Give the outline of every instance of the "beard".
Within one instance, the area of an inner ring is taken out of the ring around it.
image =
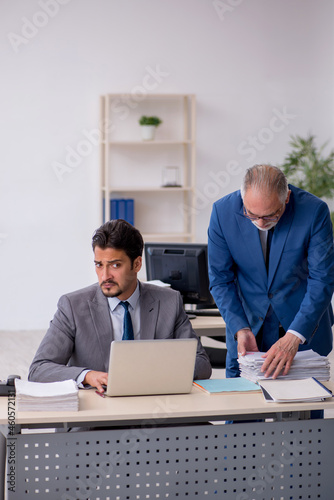
[[[265,227],[261,227],[255,222],[257,221],[251,221],[257,228],[258,229],[262,231],[267,231],[271,229],[276,226],[278,221],[273,221],[269,223]]]
[[[107,297],[116,297],[122,294],[122,291],[117,283],[111,280],[106,280],[101,283],[100,286],[102,293]],[[115,285],[110,288],[105,286],[107,285]]]

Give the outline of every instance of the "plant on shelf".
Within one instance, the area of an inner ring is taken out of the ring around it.
[[[158,126],[162,123],[161,119],[155,116],[147,116],[143,115],[139,120],[139,124],[141,125],[142,135],[143,140],[153,140],[155,135],[155,131]]]
[[[292,184],[315,195],[320,198],[332,199],[334,195],[334,150],[330,151],[327,156],[322,153],[326,144],[318,148],[315,143],[315,136],[310,135],[305,139],[297,135],[291,137],[290,143],[292,150],[285,158],[281,167],[284,173]],[[334,212],[331,212],[331,219],[334,224]]]
[[[158,126],[162,123],[161,119],[155,116],[147,116],[143,115],[140,119],[139,121],[140,125],[149,125],[157,127]]]

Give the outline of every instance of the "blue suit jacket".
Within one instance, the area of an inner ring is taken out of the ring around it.
[[[334,288],[334,263],[333,234],[328,207],[325,202],[307,192],[290,185],[291,195],[285,210],[275,229],[271,245],[269,268],[267,273],[258,230],[243,214],[243,205],[240,190],[228,195],[214,203],[208,233],[209,272],[211,292],[227,326],[227,342],[228,356],[227,363],[237,366],[237,344],[233,337],[239,329],[248,326],[257,334],[271,305],[285,331],[292,329],[302,334],[307,339],[300,349],[312,349],[322,355],[326,355],[332,350],[332,335],[333,315],[331,300]]]

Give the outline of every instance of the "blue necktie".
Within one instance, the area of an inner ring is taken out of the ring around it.
[[[274,230],[274,228],[270,228],[272,229],[268,230],[266,248],[266,266],[268,272],[269,266],[269,260],[271,244],[272,239]]]
[[[259,347],[261,351],[266,352],[279,338],[279,327],[280,323],[271,305],[270,305],[262,327],[262,343]],[[274,228],[271,228],[268,232],[267,240],[266,255],[266,267],[268,273],[269,265],[269,261],[270,251]]]
[[[123,329],[123,333],[122,340],[134,340],[133,326],[129,310],[128,309],[129,304],[127,301],[123,302],[121,300],[120,304],[124,307],[124,312]]]

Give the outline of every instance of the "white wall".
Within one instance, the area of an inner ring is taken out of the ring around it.
[[[1,53],[0,248],[0,330],[35,329],[46,328],[61,294],[88,285],[95,280],[90,243],[92,233],[99,224],[99,151],[94,144],[77,157],[77,166],[58,179],[53,168],[55,162],[65,163],[69,151],[79,149],[87,134],[98,127],[98,95],[110,92],[133,92],[144,80],[149,71],[158,70],[154,92],[196,93],[198,106],[197,191],[197,241],[205,241],[212,201],[238,188],[245,168],[259,162],[279,163],[286,153],[290,135],[314,133],[322,143],[328,140],[333,144],[333,0],[214,0],[0,0]]]

